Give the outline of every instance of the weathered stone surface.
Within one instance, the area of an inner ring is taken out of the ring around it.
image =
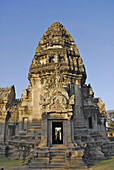
[[[74,41],[71,36],[61,23],[55,21],[43,35],[39,43],[30,67],[28,76],[30,83],[29,87],[24,90],[20,101],[16,101],[14,86],[12,86],[8,89],[0,90],[0,127],[2,130],[0,138],[2,146],[3,143],[5,149],[1,150],[0,146],[0,154],[8,156],[12,159],[23,159],[29,168],[70,168],[78,168],[85,167],[85,165],[90,165],[93,159],[104,159],[106,156],[114,154],[114,144],[107,139],[105,127],[105,108],[101,98],[94,98],[94,93],[90,84],[88,85],[85,84],[86,78],[86,73],[84,65]]]

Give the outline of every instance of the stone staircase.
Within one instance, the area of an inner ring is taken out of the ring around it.
[[[29,131],[25,130],[20,131],[14,138],[15,139],[11,140],[8,141],[9,145],[9,149],[8,153],[9,157],[11,156],[15,159],[23,159],[25,160],[27,156],[28,156],[30,152],[31,146],[34,147],[34,145],[36,145],[40,142],[41,136],[41,122],[32,122],[32,125],[31,123]]]
[[[46,168],[45,169],[49,168],[49,169],[53,168],[51,169],[56,168],[65,168],[66,163],[65,162],[66,158],[66,154],[65,149],[61,148],[57,149],[58,148],[52,148],[47,151],[45,150],[41,150],[35,151],[36,157],[33,159],[32,160],[30,164],[29,163],[29,168],[32,169],[42,169]]]
[[[103,137],[98,131],[94,131],[89,133],[90,137],[90,141],[86,143],[88,144],[87,145],[85,149],[84,158],[83,156],[84,161],[89,167],[94,164],[94,161],[97,160],[102,160],[106,158],[104,157],[108,155],[105,154],[109,152],[107,149],[107,145],[105,144],[109,141],[108,140],[107,138],[103,138]]]
[[[29,144],[35,143],[35,139],[37,136],[37,140],[36,138],[37,142],[39,140],[40,142],[41,136],[41,122],[32,122],[30,126],[30,129],[28,130],[23,130],[18,133],[15,137],[13,141],[19,143],[17,142],[27,143],[31,143]]]
[[[74,139],[76,143],[80,140],[83,142],[84,140],[84,142],[89,141],[90,137],[88,134],[88,130],[86,128],[84,123],[82,122],[74,122]]]
[[[59,167],[57,168],[62,168],[63,167],[64,169],[66,162],[66,154],[65,150],[55,149],[54,151],[50,152],[50,163],[49,161],[50,165],[51,168],[57,167],[55,168]]]
[[[80,167],[84,168],[85,167],[84,163],[82,159],[84,151],[82,148],[77,147],[69,147],[55,146],[57,147],[53,147],[49,148],[50,147],[42,148],[44,147],[40,148],[40,147],[34,150],[34,153],[32,150],[31,157],[30,159],[29,157],[29,162],[27,164],[29,169],[43,169],[41,170],[45,169],[58,170],[75,169]]]
[[[90,137],[94,139],[96,141],[103,141],[104,140],[103,137],[99,132],[95,131],[96,132],[91,132],[90,135]],[[106,139],[105,138],[105,140],[106,140]]]

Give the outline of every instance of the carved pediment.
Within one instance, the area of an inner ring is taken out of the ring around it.
[[[45,112],[66,112],[73,111],[72,108],[73,103],[74,105],[74,95],[70,97],[70,100],[68,94],[65,89],[61,88],[59,88],[55,90],[54,89],[50,91],[50,92],[40,96],[40,104],[42,107],[42,111]]]

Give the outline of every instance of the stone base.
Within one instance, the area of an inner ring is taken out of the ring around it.
[[[102,146],[101,149],[105,156],[105,157],[110,156],[114,156],[114,141],[109,141],[105,142]]]
[[[30,160],[28,161],[28,165],[30,169],[38,169],[42,168],[49,169],[47,168],[58,169],[66,169],[83,168],[85,167],[84,163],[82,159],[84,153],[84,149],[72,147],[59,147],[55,146],[57,147],[45,148],[37,148],[37,150],[35,150],[31,156]]]
[[[5,146],[4,142],[0,141],[0,158],[2,158],[6,156],[6,144]]]

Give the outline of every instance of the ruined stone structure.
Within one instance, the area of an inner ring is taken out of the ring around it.
[[[29,168],[70,168],[76,168],[83,167],[90,164],[93,159],[102,159],[107,156],[114,154],[114,149],[113,144],[108,139],[106,135],[105,124],[105,108],[101,98],[94,98],[94,94],[91,85],[85,85],[86,77],[86,72],[78,50],[73,39],[69,33],[60,22],[54,22],[43,35],[39,43],[30,67],[28,77],[30,84],[28,88],[24,90],[20,101],[15,100],[15,95],[14,86],[12,86],[8,89],[0,89],[0,128],[2,127],[0,139],[1,144],[0,153],[13,159],[24,159]]]
[[[109,139],[114,141],[114,110],[109,110],[106,112],[107,116],[107,134]]]

